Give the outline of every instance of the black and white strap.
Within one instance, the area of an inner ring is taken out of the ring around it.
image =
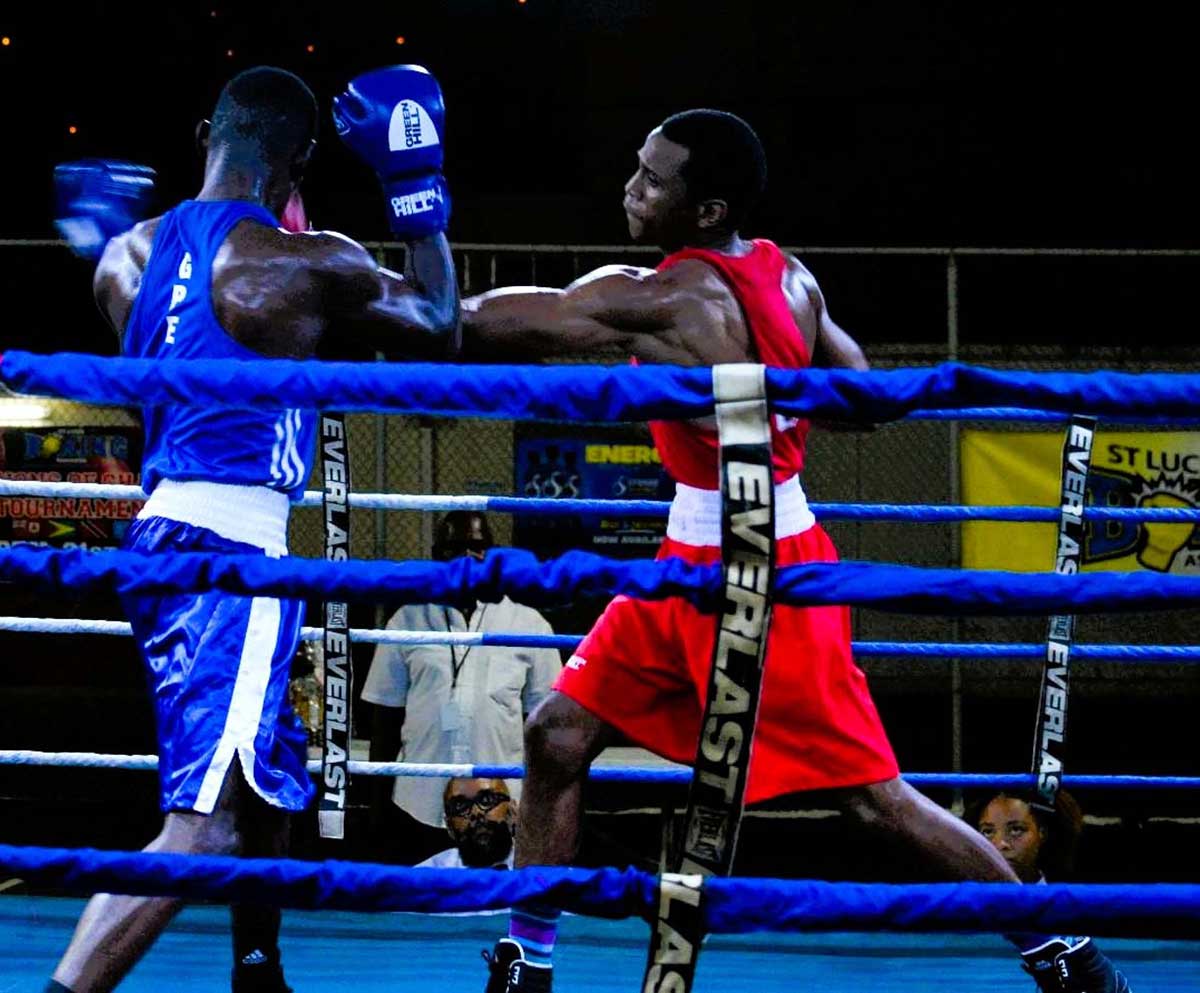
[[[322,838],[343,839],[345,831],[345,814],[349,782],[348,766],[352,720],[353,674],[349,635],[348,603],[328,599],[324,604],[324,694],[321,783],[318,811],[319,832]],[[350,515],[349,511],[350,477],[347,431],[344,414],[322,413],[320,438],[324,488],[323,495],[325,558],[329,561],[344,561],[350,557]]]
[[[719,443],[722,504],[722,567],[725,580],[723,608],[718,617],[711,672],[689,794],[678,874],[665,874],[660,882],[658,916],[652,937],[643,987],[644,993],[686,993],[690,990],[703,934],[703,876],[730,874],[743,814],[745,786],[755,732],[771,610],[771,593],[775,564],[775,507],[770,425],[763,365],[739,364],[712,368]]]
[[[1032,770],[1037,778],[1038,805],[1053,810],[1061,783],[1065,761],[1070,657],[1075,625],[1075,615],[1053,615],[1049,621],[1033,743]],[[1062,453],[1060,484],[1060,515],[1056,538],[1055,573],[1078,574],[1082,563],[1085,534],[1083,511],[1097,422],[1092,416],[1072,415],[1068,425]]]

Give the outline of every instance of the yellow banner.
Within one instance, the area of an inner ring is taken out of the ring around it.
[[[1086,501],[1090,505],[1118,507],[1194,507],[1200,505],[1200,432],[1128,432],[1100,430],[1095,437]],[[960,435],[963,502],[970,505],[1059,505],[1063,432],[1002,432],[964,429]],[[1127,570],[1146,569],[1175,574],[1200,574],[1200,531],[1191,524],[1120,522],[1088,523],[1082,555],[1082,570]],[[1046,572],[1054,568],[1057,524],[970,522],[962,526],[963,567]]]

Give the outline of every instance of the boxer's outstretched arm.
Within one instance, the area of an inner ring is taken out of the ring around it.
[[[463,300],[463,357],[466,361],[487,362],[523,361],[550,358],[587,358],[602,354],[621,353],[647,362],[697,365],[697,356],[680,332],[686,314],[698,306],[693,293],[662,273],[611,265],[579,279],[565,289],[533,287],[505,287]]]
[[[458,349],[459,310],[458,287],[449,245],[442,232],[409,241],[406,277],[380,266],[366,249],[346,237],[328,232],[315,236],[323,241],[319,266],[328,336],[334,345],[340,340],[367,346],[384,353],[389,359],[444,359],[453,357]]]

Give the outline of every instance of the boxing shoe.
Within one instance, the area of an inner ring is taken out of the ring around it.
[[[1023,967],[1035,981],[1042,993],[1131,993],[1129,983],[1120,971],[1116,970],[1111,961],[1100,951],[1090,937],[1072,945],[1063,939],[1056,938],[1032,950],[1022,953]]]
[[[496,943],[493,953],[482,952],[483,957],[488,964],[489,976],[485,993],[552,993],[552,967],[532,964],[525,960],[523,947],[512,938],[502,938]]]
[[[261,951],[256,950],[235,964],[232,975],[231,988],[232,993],[293,993],[292,989],[285,981],[282,967],[276,955],[268,956]]]

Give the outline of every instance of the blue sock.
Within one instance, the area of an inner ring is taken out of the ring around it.
[[[522,946],[527,961],[534,965],[550,966],[561,911],[555,907],[534,903],[526,903],[513,908],[510,919],[509,936]]]

